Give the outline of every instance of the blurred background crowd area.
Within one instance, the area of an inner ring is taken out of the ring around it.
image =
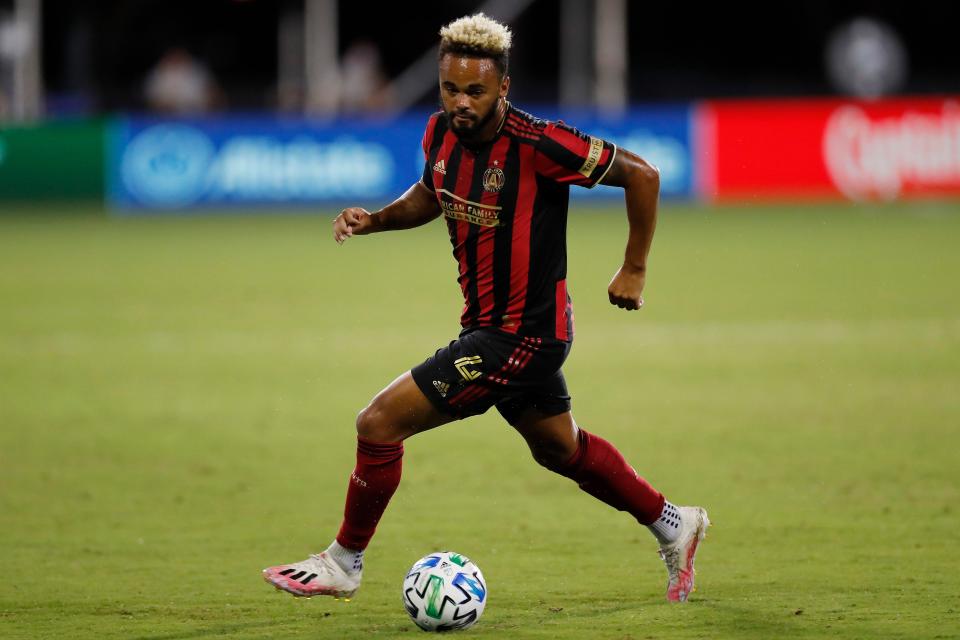
[[[846,96],[873,98],[885,96],[960,93],[960,59],[956,47],[956,26],[960,21],[960,3],[911,2],[799,2],[758,7],[741,2],[700,5],[612,0],[439,1],[407,3],[367,3],[327,0],[0,0],[0,119],[9,122],[121,112],[176,114],[263,111],[320,116],[399,113],[436,104],[435,54],[439,27],[453,19],[480,10],[509,23],[516,33],[511,64],[512,98],[519,103],[618,110],[633,104],[725,97]]]
[[[86,199],[107,204],[113,212],[286,206],[388,201],[423,174],[421,142],[425,116],[437,108],[437,51],[440,27],[461,16],[482,12],[509,25],[515,35],[511,58],[511,101],[543,118],[564,119],[587,132],[637,152],[660,168],[662,197],[705,202],[766,200],[960,198],[960,65],[955,32],[960,16],[960,3],[871,1],[798,2],[778,5],[655,3],[626,0],[453,0],[406,3],[364,3],[341,0],[0,0],[0,200]],[[620,198],[617,189],[573,190],[577,198]]]

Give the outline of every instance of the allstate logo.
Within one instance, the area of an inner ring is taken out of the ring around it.
[[[193,203],[202,196],[207,186],[207,175],[215,154],[214,144],[204,133],[192,127],[178,124],[159,124],[143,130],[131,140],[123,154],[120,169],[123,182],[128,191],[144,204],[163,207],[181,207]]]

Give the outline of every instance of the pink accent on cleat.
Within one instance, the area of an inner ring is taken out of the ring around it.
[[[262,571],[264,580],[273,585],[276,589],[285,591],[297,597],[310,597],[318,595],[324,595],[348,599],[359,589],[362,573],[348,574],[331,558],[325,553],[311,555],[308,559],[297,563],[270,567]]]
[[[674,602],[685,602],[694,590],[695,569],[694,562],[699,543],[705,537],[705,533],[710,524],[706,511],[699,507],[679,507],[681,518],[681,529],[680,536],[675,542],[661,547],[659,552],[668,570],[667,600]]]

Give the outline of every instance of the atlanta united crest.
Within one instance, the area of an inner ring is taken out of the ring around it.
[[[490,167],[484,172],[482,180],[484,190],[493,193],[498,193],[503,187],[505,180],[504,172],[498,167],[494,166],[495,167]]]

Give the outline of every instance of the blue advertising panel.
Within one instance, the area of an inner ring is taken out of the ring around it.
[[[114,121],[109,132],[107,177],[109,198],[116,209],[128,212],[139,210],[188,210],[196,207],[285,205],[327,202],[369,204],[386,201],[402,193],[421,176],[423,161],[420,143],[429,113],[423,112],[388,121],[345,121],[327,122],[269,117],[174,120],[127,118]],[[660,168],[663,196],[692,196],[689,109],[685,106],[635,110],[614,120],[587,114],[564,114],[565,121],[593,135],[606,138],[647,158]],[[593,190],[573,189],[574,195],[588,197],[621,196],[620,191],[601,186]],[[547,117],[556,118],[558,113],[537,113]]]
[[[354,122],[324,123],[263,117],[186,120],[121,119],[113,124],[108,145],[108,194],[113,205],[120,210],[149,209],[181,209],[241,205],[270,205],[303,203],[386,200],[408,188],[419,177],[423,164],[420,144],[426,117],[407,117],[386,123]]]

